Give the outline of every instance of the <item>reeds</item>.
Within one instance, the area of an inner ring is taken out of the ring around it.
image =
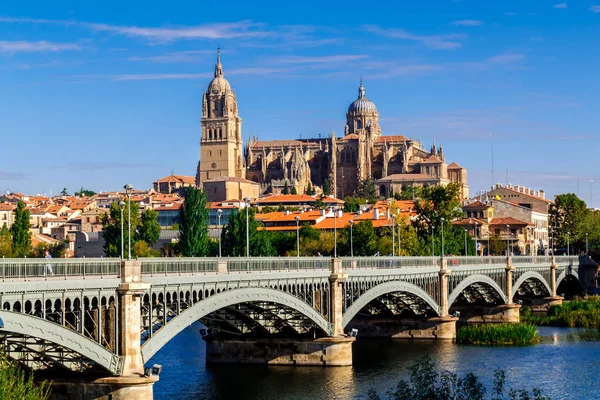
[[[31,374],[28,375],[15,364],[7,360],[5,356],[0,354],[0,400],[45,400],[49,398],[50,392],[50,385],[46,382],[39,384],[35,383]]]
[[[537,325],[573,327],[596,328],[600,328],[600,297],[596,296],[578,298],[570,301],[566,301],[560,306],[551,306],[548,311],[547,316],[539,316],[533,315],[529,309],[525,308],[521,310],[521,319],[526,322]]]
[[[537,343],[540,339],[538,332],[535,326],[527,323],[504,323],[501,324],[466,325],[458,330],[456,339],[456,343],[461,344],[492,345],[527,345]]]

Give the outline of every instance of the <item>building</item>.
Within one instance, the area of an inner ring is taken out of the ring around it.
[[[485,193],[480,194],[475,198],[482,201],[492,199],[503,200],[508,202],[515,203],[521,206],[543,213],[548,214],[550,205],[554,202],[546,198],[544,190],[536,191],[526,187],[518,185],[514,185],[509,184],[504,186],[501,184],[497,184]]]
[[[15,205],[8,203],[0,203],[0,227],[1,229],[4,225],[8,228],[10,228],[14,221],[14,210],[16,207]]]
[[[298,193],[304,193],[309,185],[321,191],[327,180],[334,197],[344,198],[355,193],[360,182],[369,179],[375,180],[380,195],[384,197],[410,186],[445,185],[454,181],[460,185],[462,198],[468,198],[468,188],[465,169],[454,163],[447,165],[441,143],[439,148],[434,144],[427,151],[420,141],[400,135],[384,136],[379,123],[379,114],[374,103],[367,98],[365,88],[361,81],[358,91],[358,98],[351,103],[346,114],[346,123],[343,137],[337,137],[333,130],[329,137],[302,139],[264,141],[254,137],[248,141],[242,151],[242,132],[236,97],[224,75],[219,52],[217,55],[214,76],[203,96],[201,125],[200,154],[196,177],[197,187],[203,186],[215,179],[246,179],[259,185],[259,194],[281,192],[285,186],[295,187]],[[257,196],[225,192],[218,199],[253,197]]]
[[[243,178],[235,177],[224,177],[212,178],[203,182],[203,187],[209,202],[216,202],[234,198],[237,199],[251,198],[250,199],[258,198],[260,194],[260,186],[256,183]]]
[[[179,195],[183,196],[186,188],[189,187],[195,187],[195,177],[191,176],[176,175],[172,174],[166,177],[161,178],[153,182],[153,187],[156,192],[164,194],[178,193]]]
[[[260,210],[265,207],[300,207],[304,208],[311,207],[315,207],[319,202],[328,207],[336,207],[340,208],[344,206],[345,201],[330,196],[326,196],[322,198],[319,196],[312,196],[305,194],[300,194],[294,195],[290,194],[286,195],[282,194],[275,194],[259,198],[253,201],[252,205]]]

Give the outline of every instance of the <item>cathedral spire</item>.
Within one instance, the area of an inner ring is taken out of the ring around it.
[[[363,85],[363,80],[362,75],[360,79],[359,94],[359,99],[362,98],[366,98],[365,89]]]
[[[223,72],[220,57],[220,47],[218,47],[217,54],[217,61],[215,65],[215,69],[214,76],[216,78],[221,76],[222,77],[223,76]]]

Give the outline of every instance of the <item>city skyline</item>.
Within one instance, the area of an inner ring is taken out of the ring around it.
[[[253,134],[263,139],[314,137],[334,132],[342,136],[347,105],[354,99],[361,75],[369,97],[380,110],[382,132],[421,138],[426,146],[441,141],[447,154],[468,170],[472,196],[496,182],[518,184],[546,190],[549,195],[572,191],[589,203],[590,181],[600,182],[594,163],[594,142],[598,140],[594,74],[599,62],[593,51],[599,43],[600,5],[553,2],[484,4],[451,0],[432,2],[428,5],[400,4],[384,13],[373,7],[357,12],[350,5],[320,4],[318,14],[310,7],[300,10],[230,3],[225,12],[216,4],[151,9],[140,16],[135,5],[101,10],[64,2],[33,9],[15,4],[4,8],[0,17],[0,82],[7,93],[0,104],[5,114],[0,121],[5,150],[0,165],[0,191],[57,194],[65,186],[72,192],[82,186],[98,191],[119,190],[127,181],[140,188],[149,188],[154,180],[169,174],[195,175],[203,88],[211,79],[217,46],[221,47],[224,73],[236,90],[245,141]],[[600,188],[597,183],[591,186],[596,208],[600,201]],[[494,179],[491,172],[492,140],[494,151]]]

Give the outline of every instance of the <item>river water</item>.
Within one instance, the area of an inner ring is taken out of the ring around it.
[[[554,400],[565,399],[600,399],[600,389],[597,384],[600,377],[600,338],[597,330],[542,327],[538,329],[544,340],[538,345],[523,347],[487,347],[460,345],[444,342],[415,342],[384,340],[357,340],[353,347],[354,367],[325,368],[319,367],[278,367],[231,365],[206,367],[204,357],[205,345],[199,333],[200,324],[196,323],[181,333],[152,358],[151,363],[163,364],[163,371],[154,387],[155,400],[176,399],[259,399],[264,400],[365,399],[368,390],[374,388],[381,394],[396,386],[399,379],[406,378],[405,367],[423,355],[430,355],[439,365],[463,375],[467,372],[475,372],[490,389],[494,369],[503,369],[507,375],[507,387],[531,388],[538,387]]]

